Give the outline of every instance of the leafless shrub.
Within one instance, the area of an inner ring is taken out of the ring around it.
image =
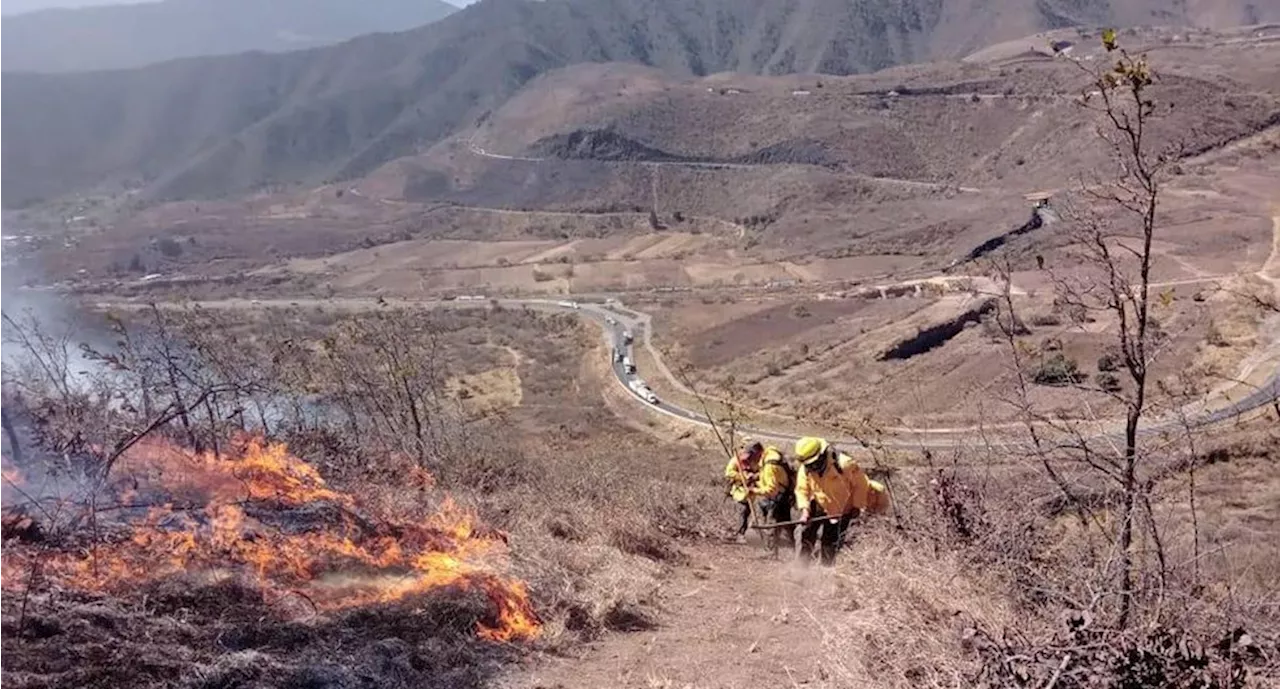
[[[1157,411],[1177,419],[1185,394],[1155,386],[1149,372],[1169,341],[1157,315],[1173,301],[1173,293],[1152,290],[1150,276],[1157,207],[1168,164],[1177,157],[1177,148],[1157,151],[1150,137],[1150,122],[1160,111],[1148,92],[1155,79],[1144,55],[1128,53],[1115,44],[1114,32],[1104,32],[1104,45],[1111,56],[1093,76],[1092,99],[1098,100],[1099,134],[1115,153],[1116,179],[1083,186],[1087,207],[1073,207],[1064,217],[1082,262],[1093,269],[1089,275],[1054,275],[1057,304],[1077,322],[1114,322],[1115,345],[1098,361],[1097,387],[1087,385],[1077,365],[1060,352],[1045,359],[1046,348],[1027,344],[1018,326],[1007,260],[994,271],[1005,288],[994,327],[1007,345],[1016,388],[1011,400],[1024,424],[1024,435],[1006,450],[1040,468],[1038,474],[987,480],[993,471],[942,476],[936,484],[933,522],[967,553],[1008,576],[1025,622],[998,629],[979,622],[967,631],[963,644],[977,656],[977,670],[961,684],[981,686],[1074,687],[1155,686],[1241,687],[1276,676],[1273,661],[1235,647],[1254,623],[1269,629],[1271,617],[1262,607],[1244,604],[1230,582],[1220,581],[1218,590],[1205,587],[1198,571],[1202,558],[1194,472],[1185,496],[1172,495],[1156,488],[1187,467],[1197,466],[1202,431],[1184,416],[1158,435],[1139,431]],[[1124,410],[1125,422],[1121,433],[1098,430],[1099,418],[1077,423],[1042,409],[1031,383],[1048,383],[1111,401]],[[1189,542],[1170,540],[1183,528],[1161,511],[1190,504]],[[1174,401],[1157,404],[1157,391]]]
[[[1062,325],[1062,319],[1057,313],[1038,313],[1033,315],[1028,319],[1031,325],[1041,327]]]

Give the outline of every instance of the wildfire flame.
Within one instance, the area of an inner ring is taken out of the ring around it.
[[[138,444],[118,462],[109,491],[120,496],[119,513],[144,514],[127,520],[127,533],[80,552],[52,552],[41,559],[41,576],[69,587],[91,590],[112,590],[184,572],[236,569],[267,591],[300,591],[322,611],[393,601],[443,587],[482,590],[495,608],[496,624],[478,623],[478,635],[501,642],[536,637],[541,629],[523,582],[499,573],[494,561],[505,555],[505,541],[478,528],[474,516],[447,498],[436,513],[421,523],[369,518],[352,495],[328,487],[315,468],[288,453],[285,445],[250,439],[235,457],[189,452],[155,440]],[[23,583],[33,563],[25,551],[5,548],[3,587],[9,590]],[[299,518],[312,525],[296,525]]]

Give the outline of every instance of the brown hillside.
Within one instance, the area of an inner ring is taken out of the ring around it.
[[[1019,181],[1030,188],[1062,186],[1099,163],[1107,153],[1081,118],[1079,95],[1088,88],[1088,77],[1071,62],[1036,53],[1041,58],[1010,66],[1006,61],[961,64],[943,63],[894,69],[868,76],[846,77],[793,76],[773,79],[719,75],[703,79],[668,81],[664,89],[654,89],[655,74],[636,75],[637,88],[614,86],[615,67],[590,65],[575,66],[538,79],[487,120],[474,139],[489,153],[580,159],[820,164],[867,175],[980,186]],[[1275,57],[1274,49],[1245,49],[1223,39],[1191,48],[1165,47],[1160,41],[1171,33],[1148,36],[1165,69],[1156,97],[1179,106],[1161,118],[1159,136],[1164,142],[1181,141],[1190,154],[1280,122],[1280,100],[1273,89],[1259,89],[1241,78],[1254,71],[1247,62]],[[1100,58],[1096,51],[1081,50],[1077,57]]]
[[[401,34],[369,36],[329,48],[279,55],[249,55],[179,61],[131,71],[59,75],[6,74],[3,85],[5,203],[9,208],[88,188],[140,189],[150,198],[207,197],[271,185],[353,177],[440,140],[491,111],[537,74],[576,63],[615,61],[647,64],[675,73],[699,75],[725,71],[776,74],[796,72],[858,73],[919,60],[962,56],[986,44],[1054,27],[1108,23],[1219,24],[1280,19],[1280,7],[1223,0],[1204,10],[1170,12],[1161,4],[1138,0],[1080,4],[1021,1],[997,7],[965,0],[941,3],[887,2],[850,4],[839,0],[806,0],[802,2],[719,0],[556,0],[534,3],[511,0],[485,0],[427,27]]]

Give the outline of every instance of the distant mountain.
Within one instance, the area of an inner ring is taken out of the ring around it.
[[[53,72],[129,68],[181,57],[224,55],[256,50],[277,52],[329,45],[366,33],[402,31],[438,20],[458,9],[442,0],[166,0],[159,2],[42,10],[5,17],[0,26],[0,62],[5,70]]]
[[[367,36],[328,48],[274,55],[250,54],[170,62],[130,71],[54,75],[5,73],[2,83],[4,204],[11,207],[108,183],[142,189],[148,199],[225,195],[273,184],[310,183],[361,175],[391,159],[418,151],[477,121],[542,72],[583,62],[629,62],[653,66],[675,74],[818,72],[836,74],[865,72],[909,62],[960,57],[979,47],[1064,25],[1219,24],[1280,19],[1280,5],[1260,9],[1248,0],[1209,0],[1175,11],[1159,0],[846,0],[482,0],[440,21],[405,33]]]

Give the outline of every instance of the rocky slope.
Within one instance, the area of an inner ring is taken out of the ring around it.
[[[484,0],[441,21],[401,34],[368,36],[328,48],[277,55],[250,54],[172,62],[129,71],[58,75],[6,74],[3,82],[4,204],[11,208],[75,191],[141,189],[147,199],[219,196],[282,183],[315,182],[361,175],[394,158],[418,151],[469,125],[503,103],[533,77],[554,69],[582,62],[630,62],[653,66],[674,74],[822,72],[836,74],[863,72],[912,61],[960,57],[983,45],[1062,25],[1112,23],[1221,24],[1280,17],[1280,6],[1259,8],[1242,0],[1224,0],[1173,12],[1150,0],[1116,0],[1082,3],[1053,0],[1018,0],[995,7],[976,0],[846,2],[842,0],[547,0]]]

